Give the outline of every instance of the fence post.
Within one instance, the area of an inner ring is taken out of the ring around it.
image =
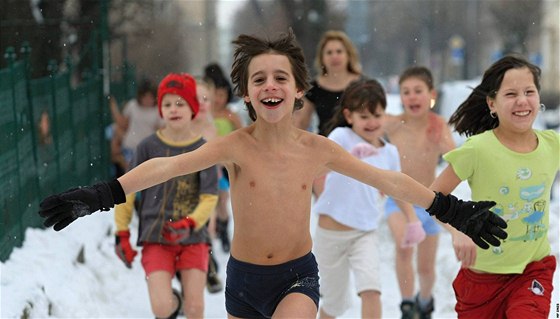
[[[51,103],[53,111],[52,122],[52,132],[53,140],[55,151],[55,160],[57,163],[56,167],[57,171],[56,173],[57,177],[57,185],[56,189],[60,190],[63,184],[61,171],[60,164],[60,160],[61,152],[58,141],[60,137],[59,134],[59,125],[62,123],[58,123],[57,115],[56,94],[56,82],[55,80],[58,67],[56,60],[50,60],[48,64],[47,69],[49,72],[50,81]]]
[[[6,178],[1,182],[7,185],[3,191],[7,193],[7,198],[2,201],[7,211],[2,214],[2,228],[4,228],[0,238],[2,238],[1,244],[2,249],[0,257],[3,260],[8,257],[14,247],[20,246],[23,241],[24,231],[18,215],[17,215],[9,209],[17,209],[18,213],[22,211],[22,204],[20,200],[21,184],[19,173],[20,169],[19,164],[19,155],[17,150],[18,136],[18,125],[15,102],[14,64],[16,57],[15,48],[9,47],[5,50],[4,57],[7,61],[8,69],[7,76],[9,80],[10,97],[11,113],[12,114],[11,123],[7,123],[13,131],[5,136],[3,142],[6,149],[6,158],[10,161],[14,161],[13,166],[7,167],[7,171],[2,173]]]
[[[33,115],[33,101],[31,93],[30,84],[30,77],[32,70],[30,62],[30,54],[32,50],[28,42],[24,41],[20,49],[20,52],[23,58],[24,63],[25,67],[25,77],[26,93],[29,101],[28,108],[28,112],[31,123],[33,124],[37,123]],[[37,167],[38,160],[38,156],[37,151],[38,147],[36,138],[32,138],[32,142],[34,162]],[[34,137],[38,136],[37,131],[36,125],[31,125],[30,128]],[[38,181],[37,184],[38,187]]]

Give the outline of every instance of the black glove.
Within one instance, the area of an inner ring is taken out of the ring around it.
[[[494,201],[483,201],[477,202],[461,200],[451,194],[445,195],[440,192],[436,192],[436,195],[432,204],[426,211],[431,215],[435,217],[442,222],[447,223],[470,237],[477,245],[483,249],[489,249],[488,243],[494,246],[500,246],[499,239],[503,239],[507,238],[507,234],[503,229],[507,228],[507,223],[500,217],[488,209],[496,205]]]
[[[59,194],[49,196],[40,203],[39,215],[45,219],[44,226],[49,227],[54,225],[54,230],[59,231],[67,226],[76,219],[93,213],[99,210],[103,211],[107,211],[116,204],[124,203],[126,200],[125,194],[119,182],[116,179],[110,182],[101,182],[91,186],[71,189]]]

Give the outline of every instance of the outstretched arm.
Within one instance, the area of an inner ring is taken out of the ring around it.
[[[331,160],[326,166],[331,169],[377,188],[384,193],[396,198],[425,208],[428,213],[441,221],[450,225],[464,233],[483,249],[489,248],[488,243],[495,246],[501,245],[499,239],[505,239],[508,235],[503,229],[507,227],[506,222],[489,210],[496,203],[491,201],[474,202],[461,200],[450,194],[446,195],[440,192],[434,192],[403,173],[378,169],[359,160],[334,143],[329,146]]]
[[[174,177],[188,174],[202,170],[214,165],[219,161],[219,149],[214,146],[216,139],[203,145],[196,150],[186,153],[171,157],[167,157],[153,158],[139,165],[122,176],[118,178],[118,180],[126,194],[137,192],[142,190],[164,182]]]
[[[333,141],[329,147],[332,159],[327,165],[328,168],[372,186],[376,188],[385,194],[401,200],[427,209],[432,203],[435,197],[435,193],[424,186],[407,175],[397,171],[380,169],[363,162],[351,155]]]
[[[40,203],[39,213],[45,220],[43,224],[47,227],[54,226],[55,231],[61,230],[78,218],[89,215],[97,211],[107,211],[115,205],[126,202],[125,194],[133,193],[166,181],[176,176],[187,174],[202,170],[216,164],[221,159],[222,155],[227,148],[223,144],[217,141],[223,139],[215,139],[194,151],[171,157],[154,158],[143,163],[116,180],[108,182],[101,182],[91,186],[71,189],[62,193],[49,196]]]

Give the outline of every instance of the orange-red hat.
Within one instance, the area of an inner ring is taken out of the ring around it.
[[[158,109],[161,118],[162,116],[161,104],[164,94],[177,94],[187,101],[192,111],[192,118],[195,117],[199,110],[199,103],[196,94],[196,83],[194,79],[190,74],[186,73],[176,74],[178,73],[170,73],[162,79],[158,87]]]

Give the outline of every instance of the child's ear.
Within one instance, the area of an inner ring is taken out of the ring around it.
[[[430,93],[432,99],[436,100],[438,96],[438,94],[437,90],[433,89],[432,89]]]
[[[299,90],[299,88],[296,92],[296,96],[295,94],[296,99],[300,99],[304,96],[304,92],[303,90]]]
[[[245,103],[249,103],[250,101],[250,100],[249,96],[245,95],[243,98]]]
[[[342,111],[344,117],[346,121],[349,125],[350,125],[354,124],[352,123],[351,114],[350,110],[346,108],[345,107]]]
[[[494,100],[492,98],[488,97],[486,97],[486,102],[489,108],[490,113],[494,112]]]
[[[437,99],[437,90],[433,89],[432,88],[431,93],[430,107],[431,109],[435,106]]]

